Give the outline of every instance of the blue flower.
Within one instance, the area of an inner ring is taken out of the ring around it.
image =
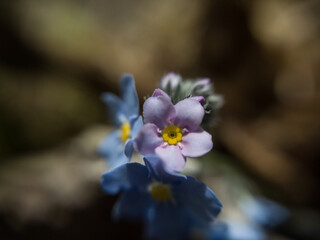
[[[274,228],[286,221],[290,215],[288,210],[284,207],[277,203],[268,199],[261,197],[250,197],[242,202],[240,206],[242,210],[249,219],[254,222],[266,228]]]
[[[207,237],[204,239],[213,240],[266,240],[267,236],[263,229],[259,226],[254,224],[238,220],[225,220],[225,221],[217,223],[212,226],[207,234]]]
[[[265,228],[270,229],[274,228],[287,220],[289,216],[289,211],[282,206],[272,201],[262,197],[248,197],[240,203],[240,207],[246,218],[244,221],[227,219],[222,222],[218,224],[213,224],[209,230],[207,239],[218,240],[236,240],[240,239],[253,240],[263,240],[268,239],[267,233]]]
[[[121,98],[120,98],[113,94],[108,92],[102,94],[102,100],[107,106],[111,116],[117,128],[102,140],[98,148],[98,153],[107,158],[107,161],[110,168],[114,168],[129,161],[133,153],[133,140],[143,125],[141,116],[139,118],[139,102],[133,77],[130,75],[123,75],[120,82],[121,94]]]
[[[146,237],[154,239],[184,239],[190,234],[193,229],[203,225],[208,224],[214,220],[221,210],[222,204],[213,192],[204,184],[192,177],[188,177],[175,173],[169,173],[167,169],[164,169],[163,163],[160,158],[154,155],[149,155],[144,158],[146,166],[138,163],[128,163],[103,174],[101,184],[104,191],[109,194],[122,193],[113,210],[113,217],[117,219],[140,220],[144,221],[146,232],[145,230]]]

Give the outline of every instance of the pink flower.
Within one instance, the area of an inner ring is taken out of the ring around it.
[[[140,131],[135,139],[133,144],[136,151],[143,155],[154,154],[158,155],[164,162],[168,169],[174,171],[182,171],[186,162],[186,157],[198,157],[204,155],[212,149],[213,144],[211,135],[202,129],[200,125],[204,116],[204,109],[201,104],[205,99],[199,96],[187,98],[173,105],[169,96],[160,89],[156,89],[151,97],[146,100],[143,106],[143,113],[145,125]]]

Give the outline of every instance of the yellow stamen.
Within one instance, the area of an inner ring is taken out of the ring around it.
[[[167,126],[162,132],[162,136],[164,141],[171,145],[175,145],[176,144],[182,140],[182,133],[181,129],[177,126],[173,125],[169,125],[171,126]]]
[[[160,182],[154,182],[150,185],[150,189],[151,195],[155,200],[164,202],[172,198],[172,195],[171,190],[169,186]]]
[[[123,125],[122,123],[121,130],[121,134],[120,139],[121,137],[122,142],[124,142],[130,138],[131,128],[130,124],[128,123],[124,123]]]

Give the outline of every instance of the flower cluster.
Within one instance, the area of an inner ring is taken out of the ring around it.
[[[215,96],[208,79],[203,79],[193,82],[189,91],[186,85],[190,85],[190,80],[184,85],[179,75],[170,73],[161,80],[160,88],[156,89],[150,97],[143,104],[143,124],[142,119],[139,115],[139,102],[132,76],[128,75],[123,76],[121,80],[122,99],[110,93],[103,94],[102,99],[107,105],[118,129],[114,131],[102,141],[99,147],[99,152],[106,157],[111,170],[103,174],[101,184],[103,190],[109,194],[122,194],[113,209],[113,218],[118,219],[141,220],[145,226],[145,234],[147,238],[156,239],[185,239],[197,229],[204,229],[213,222],[221,210],[222,204],[213,192],[203,183],[190,176],[185,176],[179,173],[183,170],[186,163],[187,157],[199,157],[209,152],[213,145],[211,135],[201,127],[205,114],[210,112],[206,108],[214,105],[212,100]],[[139,163],[128,163],[134,150],[144,156],[144,165]]]
[[[171,96],[172,101],[174,104],[186,98],[193,96],[200,96],[204,98],[202,103],[205,110],[205,115],[202,123],[203,125],[212,123],[216,123],[218,119],[218,111],[222,106],[224,102],[222,96],[215,93],[213,84],[209,78],[201,78],[196,80],[196,81],[188,79],[184,81],[181,76],[175,73],[169,73],[162,78],[160,82],[159,87],[169,95]]]

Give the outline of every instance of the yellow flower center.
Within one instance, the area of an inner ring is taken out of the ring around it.
[[[130,138],[131,127],[129,123],[124,123],[123,125],[122,123],[121,130],[121,134],[120,139],[121,137],[122,142],[124,142]]]
[[[175,145],[176,144],[182,140],[182,131],[179,127],[174,125],[169,125],[171,126],[167,126],[162,132],[162,136],[164,141],[171,145]]]
[[[169,186],[160,182],[153,182],[150,186],[151,195],[155,200],[164,202],[165,201],[172,198],[172,195],[171,190]]]

